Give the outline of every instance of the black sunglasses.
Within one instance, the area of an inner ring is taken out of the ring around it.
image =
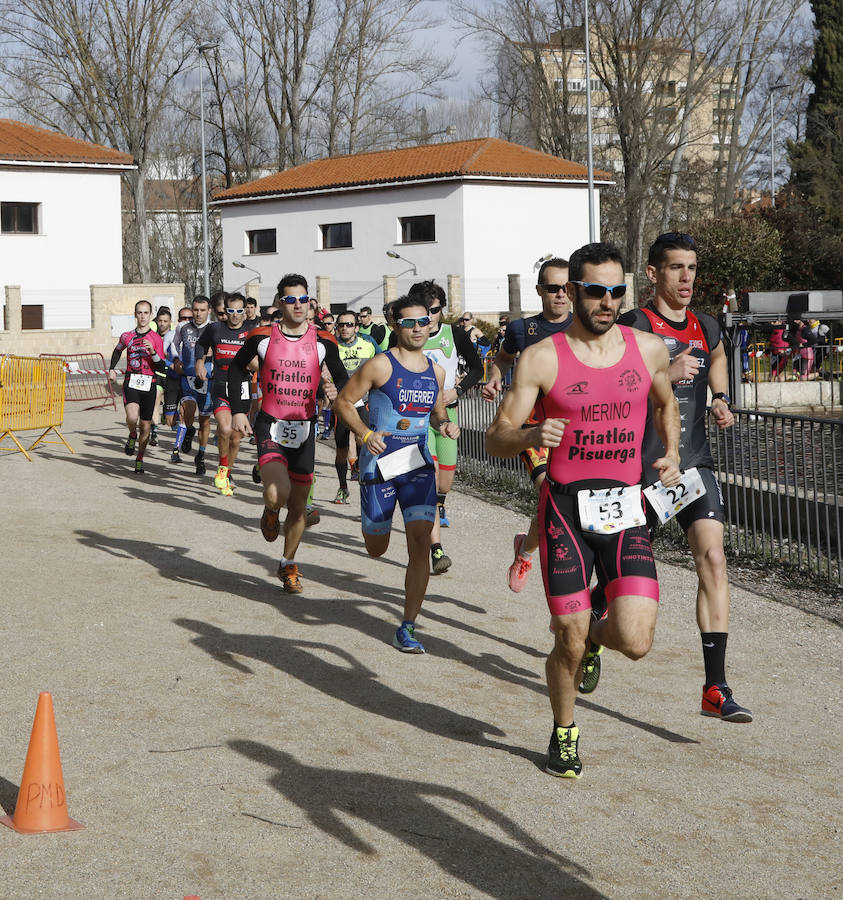
[[[540,284],[536,286],[543,292],[546,293],[557,293],[561,290],[564,289],[564,285],[556,284]]]
[[[618,299],[624,296],[628,286],[624,283],[612,285],[607,285],[600,283],[596,283],[571,280],[571,283],[582,286],[586,295],[596,299],[602,299],[608,292],[613,299]]]

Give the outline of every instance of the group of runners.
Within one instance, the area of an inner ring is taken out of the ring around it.
[[[514,559],[506,575],[510,591],[523,590],[538,548],[554,643],[545,667],[553,720],[546,770],[556,776],[578,778],[582,771],[574,712],[577,693],[592,693],[599,683],[605,647],[639,660],[652,646],[660,596],[650,536],[657,524],[675,516],[687,535],[698,575],[697,610],[705,672],[700,713],[732,722],[752,722],[752,713],[735,701],[725,675],[730,592],[723,548],[724,510],[705,431],[709,390],[713,417],[719,429],[732,426],[725,354],[716,320],[689,310],[696,273],[696,246],[690,234],[666,233],[650,247],[646,274],[655,288],[651,304],[618,317],[626,287],[622,254],[610,243],[587,244],[569,259],[553,258],[541,265],[537,287],[543,312],[510,323],[483,390],[484,399],[495,401],[516,358],[511,388],[505,392],[485,440],[490,456],[522,457],[539,492],[538,514],[514,539]],[[278,575],[287,593],[303,591],[297,555],[307,521],[308,496],[312,490],[319,395],[336,417],[337,504],[348,503],[349,448],[356,446],[362,530],[367,553],[378,558],[388,549],[396,504],[403,514],[408,555],[403,615],[391,641],[403,653],[425,653],[415,631],[430,576],[446,572],[451,562],[442,549],[440,528],[449,524],[444,506],[456,465],[458,398],[478,382],[483,369],[467,333],[442,322],[446,294],[435,282],[420,282],[385,309],[386,326],[372,327],[371,316],[344,311],[324,324],[316,323],[305,277],[291,273],[279,282],[272,322],[244,328],[245,302],[241,295],[225,295],[225,320],[208,324],[208,302],[198,297],[169,347],[147,327],[152,309],[143,300],[136,309],[137,329],[120,337],[111,365],[127,350],[124,396],[130,435],[126,453],[138,452],[136,471],[149,435],[147,386],[170,360],[182,379],[181,415],[174,454],[184,447],[198,414],[203,459],[210,413],[217,417],[220,463],[215,482],[224,495],[231,492],[231,471],[242,437],[252,436],[257,446],[256,480],[264,487],[260,530],[268,543],[284,537]],[[208,373],[204,358],[213,355],[213,375]]]

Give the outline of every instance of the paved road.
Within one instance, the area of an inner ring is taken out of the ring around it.
[[[693,612],[695,581],[685,569],[661,566],[663,603],[653,651],[638,664],[606,653],[601,687],[578,707],[584,775],[580,782],[553,779],[541,771],[551,722],[543,682],[544,657],[551,642],[538,576],[519,597],[505,589],[504,573],[521,517],[462,494],[451,495],[445,545],[456,566],[431,583],[419,630],[428,655],[405,657],[388,644],[400,611],[404,550],[400,532],[385,559],[363,556],[356,506],[333,507],[335,480],[327,447],[320,448],[317,491],[323,523],[308,531],[300,557],[306,592],[287,597],[274,576],[278,551],[263,542],[258,529],[259,495],[243,470],[233,499],[167,463],[169,437],[149,455],[145,479],[135,478],[121,449],[124,434],[113,411],[68,412],[65,432],[78,455],[56,447],[0,459],[5,669],[1,684],[0,805],[12,813],[39,690],[53,693],[70,813],[87,827],[78,833],[26,837],[1,828],[2,898],[201,898],[574,897],[825,898],[841,894],[841,633],[839,627],[745,589],[735,590],[729,669],[738,698],[757,713],[753,725],[729,725],[697,714],[703,670]]]

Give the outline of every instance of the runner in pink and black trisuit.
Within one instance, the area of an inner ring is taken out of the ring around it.
[[[621,255],[613,245],[597,243],[578,249],[570,258],[567,290],[573,305],[573,319],[569,329],[524,350],[512,384],[487,434],[487,451],[495,456],[512,457],[531,446],[550,448],[547,478],[541,489],[539,517],[541,560],[555,644],[545,666],[554,721],[546,770],[561,777],[579,777],[582,767],[578,754],[578,730],[573,720],[576,692],[586,651],[597,655],[604,645],[637,660],[647,653],[652,645],[658,602],[656,575],[643,511],[640,482],[643,435],[649,397],[666,451],[653,465],[666,486],[679,482],[679,414],[667,375],[669,357],[663,343],[652,335],[615,325],[621,300],[626,290]],[[604,619],[592,618],[588,585],[597,565],[609,603]],[[521,428],[540,396],[543,421],[530,428]]]

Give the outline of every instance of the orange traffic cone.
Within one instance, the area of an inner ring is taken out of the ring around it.
[[[41,833],[84,829],[83,825],[69,818],[68,814],[51,693],[42,692],[39,697],[28,750],[14,815],[0,818],[1,823],[21,833]]]

